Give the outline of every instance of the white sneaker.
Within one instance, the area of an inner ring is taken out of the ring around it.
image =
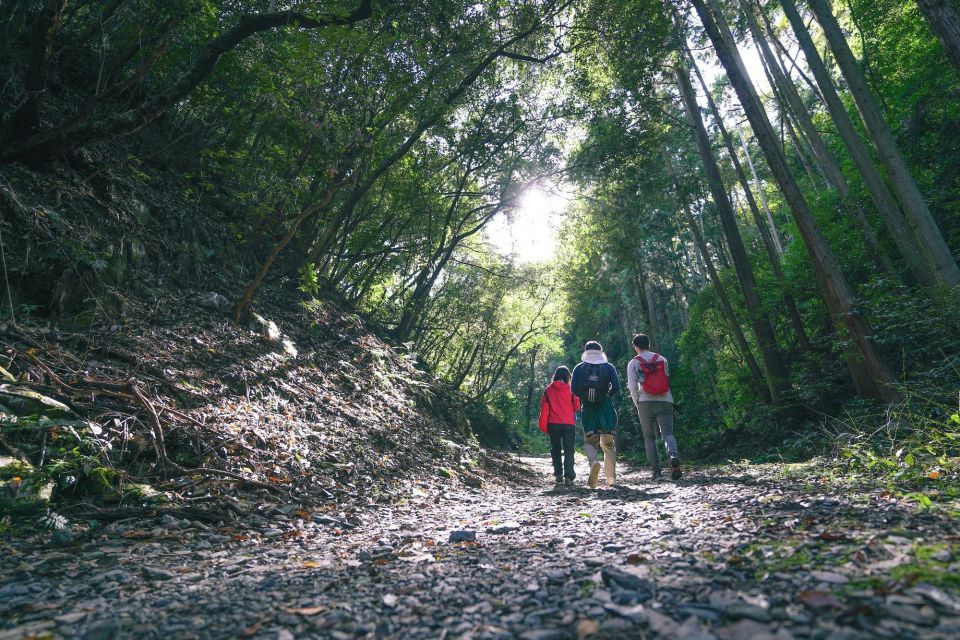
[[[599,474],[601,469],[601,465],[599,462],[595,462],[591,467],[591,468],[588,480],[588,486],[592,489],[596,489],[599,484]]]

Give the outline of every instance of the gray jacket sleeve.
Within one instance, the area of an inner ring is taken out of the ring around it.
[[[635,405],[637,405],[639,400],[639,364],[635,359],[631,359],[628,364],[627,369],[627,387]]]

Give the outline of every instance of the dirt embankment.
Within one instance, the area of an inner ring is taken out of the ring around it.
[[[14,166],[0,167],[0,205],[5,261],[3,306],[15,312],[0,327],[0,482],[0,510],[42,514],[51,499],[58,515],[49,526],[65,541],[88,530],[77,523],[92,518],[102,521],[174,509],[182,517],[214,519],[322,508],[347,525],[369,505],[394,501],[396,489],[410,480],[481,485],[486,464],[496,464],[477,444],[457,399],[414,366],[414,360],[376,336],[356,313],[332,296],[308,297],[282,276],[265,284],[254,305],[255,313],[239,326],[230,321],[232,302],[250,277],[251,260],[230,224],[229,206],[215,196],[198,197],[189,179],[130,160],[113,159],[98,166],[50,166],[41,171]]]

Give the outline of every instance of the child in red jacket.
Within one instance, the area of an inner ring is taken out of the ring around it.
[[[545,390],[542,396],[538,425],[541,431],[549,435],[551,444],[551,453],[556,481],[558,485],[562,483],[571,486],[576,475],[574,468],[575,413],[581,409],[580,399],[573,394],[569,384],[571,374],[567,367],[561,366],[556,369],[552,382]],[[561,458],[561,444],[564,453]]]

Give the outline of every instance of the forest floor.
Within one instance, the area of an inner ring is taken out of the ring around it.
[[[96,537],[60,548],[4,546],[0,555],[0,639],[49,637],[116,638],[520,638],[528,640],[563,638],[955,638],[960,637],[960,538],[956,534],[956,510],[926,510],[877,486],[843,484],[817,465],[769,465],[692,468],[680,482],[650,481],[644,468],[622,469],[619,489],[589,491],[581,474],[575,487],[554,489],[547,459],[529,458],[516,462],[529,471],[510,484],[471,488],[457,483],[411,486],[394,504],[377,506],[361,526],[350,526],[321,512],[275,512],[224,527],[164,516],[111,523]]]

